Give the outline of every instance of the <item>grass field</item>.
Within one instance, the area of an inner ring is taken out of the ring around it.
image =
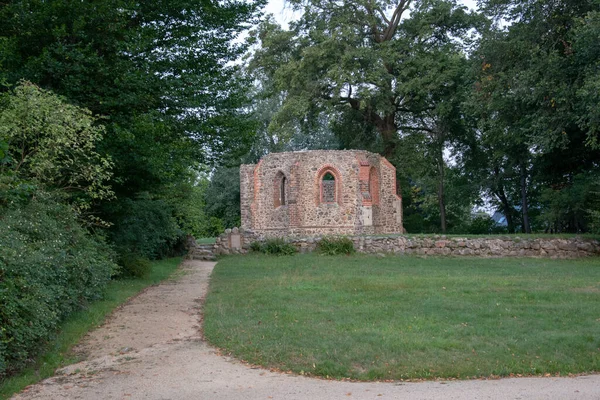
[[[580,373],[600,370],[600,259],[571,260],[377,257],[367,256],[328,257],[311,254],[281,257],[272,257],[260,255],[224,257],[215,267],[205,307],[205,335],[210,342],[240,359],[256,364],[309,375],[366,380],[451,378]]]
[[[90,330],[103,323],[106,317],[117,307],[125,302],[131,297],[150,285],[156,284],[172,275],[177,268],[181,261],[180,257],[153,262],[150,274],[142,279],[129,279],[113,281],[108,285],[104,299],[93,303],[87,308],[75,313],[63,323],[54,341],[48,345],[46,352],[38,357],[33,365],[19,374],[0,382],[0,399],[6,399],[30,385],[53,375],[56,369],[78,361],[77,357],[69,351]]]

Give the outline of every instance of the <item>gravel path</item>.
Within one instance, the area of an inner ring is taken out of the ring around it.
[[[29,387],[13,399],[228,399],[387,399],[578,399],[600,399],[600,375],[583,376],[574,378],[521,378],[513,379],[410,383],[362,383],[330,381],[283,374],[247,366],[234,359],[221,356],[200,337],[199,332],[201,300],[206,293],[209,277],[215,263],[195,261],[186,261],[182,266],[182,273],[179,277],[148,289],[117,310],[104,325],[88,335],[76,349],[86,355],[86,361],[58,370],[56,376]]]

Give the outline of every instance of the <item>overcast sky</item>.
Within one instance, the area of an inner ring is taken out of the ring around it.
[[[270,0],[265,9],[265,12],[268,13],[273,14],[275,18],[282,26],[287,27],[289,22],[294,19],[294,14],[288,6],[287,8],[284,0]],[[472,9],[476,9],[476,0],[459,0],[460,3],[464,4],[468,7]]]

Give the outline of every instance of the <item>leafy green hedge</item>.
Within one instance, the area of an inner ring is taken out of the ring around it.
[[[112,260],[112,252],[102,241],[92,236],[79,225],[70,206],[55,202],[46,195],[40,193],[26,205],[15,208],[0,208],[0,377],[24,366],[31,355],[53,335],[59,322],[72,312],[84,306],[87,302],[101,297],[104,289],[117,267]]]

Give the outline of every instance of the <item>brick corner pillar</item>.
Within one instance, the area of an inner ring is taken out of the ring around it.
[[[242,164],[240,167],[240,195],[241,227],[245,229],[254,229],[252,208],[254,201],[254,185],[255,187],[254,178],[254,171],[257,165],[251,164]]]

